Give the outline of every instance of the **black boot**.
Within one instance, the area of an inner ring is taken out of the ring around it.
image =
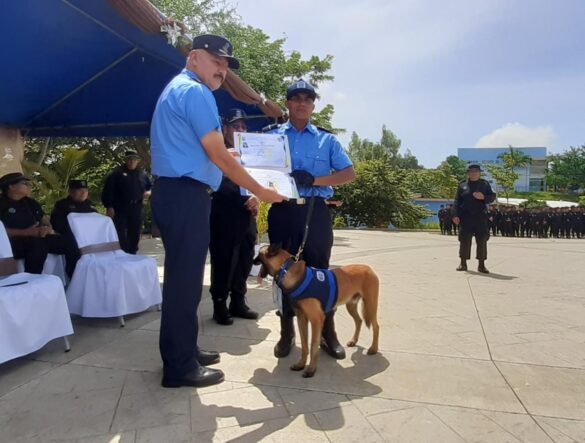
[[[231,293],[231,299],[229,309],[229,313],[233,317],[235,317],[254,320],[258,319],[258,313],[252,310],[247,306],[245,297],[242,295],[238,295]]]
[[[281,331],[281,335],[280,339],[277,343],[274,348],[274,355],[278,358],[282,358],[288,356],[295,341],[295,334],[294,330],[293,317],[286,317],[279,313],[280,317]]]
[[[334,358],[337,359],[344,359],[346,355],[343,347],[339,342],[335,330],[334,317],[335,311],[330,311],[326,316],[323,328],[321,342],[321,348],[324,350]]]
[[[489,274],[489,270],[485,267],[484,260],[480,260],[479,263],[478,268],[478,272],[486,274]]]
[[[458,271],[467,271],[467,265],[466,260],[462,259],[461,259],[460,265],[455,269]]]
[[[213,302],[214,307],[213,318],[218,324],[223,325],[233,325],[233,319],[230,314],[227,308],[226,299],[214,299]]]

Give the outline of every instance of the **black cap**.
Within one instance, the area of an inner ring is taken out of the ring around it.
[[[128,150],[126,151],[125,152],[125,158],[126,160],[136,158],[136,159],[140,159],[140,157],[136,150]]]
[[[248,117],[245,111],[241,109],[237,108],[234,108],[227,111],[224,116],[224,121],[226,124],[230,124],[238,120],[244,120],[248,118]]]
[[[213,54],[227,59],[229,68],[234,69],[238,69],[240,65],[239,61],[233,56],[233,46],[229,40],[221,36],[209,34],[206,34],[195,37],[193,40],[193,49],[203,49]]]
[[[469,164],[467,168],[467,172],[474,170],[476,170],[481,172],[482,170],[480,165],[478,164]]]
[[[0,177],[0,189],[4,190],[8,188],[8,186],[24,181],[30,181],[30,179],[23,174],[19,172],[17,172],[13,173],[5,174],[4,176]]]
[[[69,189],[79,189],[88,188],[88,185],[86,180],[74,179],[70,180],[69,181]]]
[[[289,87],[288,85],[286,98],[288,100],[295,95],[299,93],[303,93],[303,92],[307,94],[314,99],[315,99],[317,95],[314,87],[308,82],[302,79],[294,81]]]

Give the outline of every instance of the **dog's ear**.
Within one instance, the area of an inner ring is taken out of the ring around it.
[[[270,257],[272,257],[278,254],[278,253],[282,248],[282,244],[280,243],[272,243],[268,248],[267,252],[267,256]]]
[[[253,264],[256,265],[261,265],[262,263],[261,258],[260,260],[260,255],[257,255],[254,259]]]

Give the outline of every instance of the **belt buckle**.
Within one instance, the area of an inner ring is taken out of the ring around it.
[[[296,199],[297,206],[298,205],[302,205],[306,204],[306,199],[304,198],[300,198]]]

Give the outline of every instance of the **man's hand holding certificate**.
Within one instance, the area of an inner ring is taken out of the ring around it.
[[[294,180],[290,175],[291,169],[291,159],[287,136],[276,134],[234,133],[234,147],[240,155],[239,160],[251,176],[263,186],[273,188],[279,193],[289,198],[299,198],[298,191]],[[247,192],[242,188],[242,192],[245,196]]]

